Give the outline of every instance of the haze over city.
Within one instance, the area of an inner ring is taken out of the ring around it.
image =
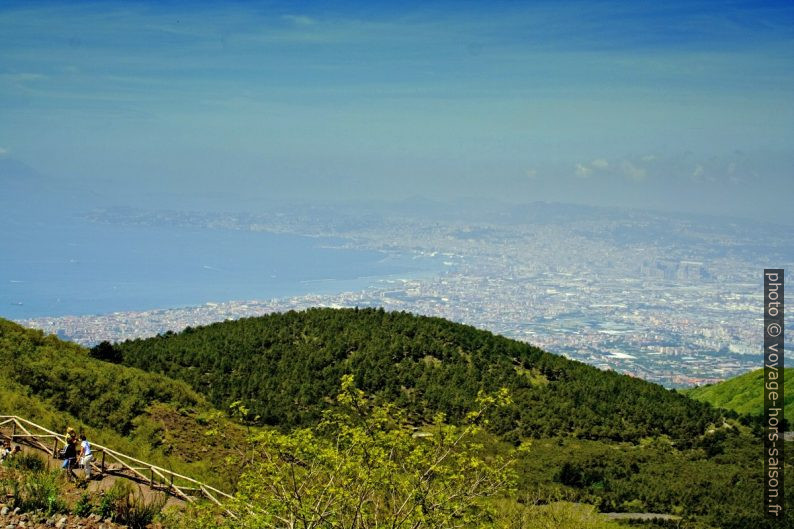
[[[784,294],[794,263],[794,5],[789,1],[702,0],[348,1],[268,0],[0,0],[0,528],[119,529],[381,528],[444,529],[745,529],[794,528],[794,494],[783,489],[794,438],[794,355],[786,355]]]
[[[5,2],[0,9],[0,242],[0,315],[85,344],[149,335],[226,318],[316,305],[368,305],[442,316],[524,340],[585,361],[673,386],[718,380],[759,366],[760,270],[792,265],[794,96],[794,11],[786,2],[488,2],[200,3],[120,2]]]

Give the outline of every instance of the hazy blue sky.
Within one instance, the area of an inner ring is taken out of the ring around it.
[[[763,216],[767,197],[794,200],[794,9],[791,2],[351,2],[328,5],[324,2],[218,3],[4,2],[0,5],[0,156],[66,182],[124,193],[184,190],[232,199],[237,195],[319,199],[483,196],[512,201],[540,200],[627,205]]]

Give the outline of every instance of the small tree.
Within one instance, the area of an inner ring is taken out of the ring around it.
[[[510,487],[514,478],[510,459],[483,456],[483,447],[474,440],[481,427],[486,409],[509,403],[509,398],[505,390],[494,396],[479,395],[477,410],[468,415],[466,424],[457,427],[445,424],[443,415],[437,415],[434,424],[425,432],[416,431],[408,422],[404,412],[390,404],[375,404],[353,385],[353,376],[343,376],[337,409],[326,411],[320,425],[284,434],[269,430],[253,437],[256,456],[241,477],[236,501],[241,517],[232,523],[239,527],[307,529],[432,528],[483,527],[491,518],[488,503],[481,500]]]
[[[108,341],[103,341],[89,350],[89,355],[100,360],[113,363],[121,363],[123,359],[121,351],[117,349]]]

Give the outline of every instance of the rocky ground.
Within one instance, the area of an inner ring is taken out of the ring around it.
[[[21,479],[20,471],[0,465],[0,529],[31,529],[46,528],[67,529],[105,529],[126,528],[126,525],[115,523],[109,518],[103,519],[97,514],[82,516],[66,513],[47,515],[41,511],[23,512],[18,508],[13,508],[13,498],[9,493],[8,488],[1,485]],[[98,474],[89,482],[63,480],[59,487],[59,498],[70,511],[81,497],[87,494],[93,503],[97,502],[107,490],[111,488],[116,481],[124,481],[124,478],[107,474]],[[134,491],[148,503],[162,497],[162,493],[143,485],[134,484]],[[27,446],[23,446],[23,452],[27,454],[35,454],[44,461],[47,469],[58,468],[61,462],[53,459]],[[173,497],[167,497],[166,506],[172,508],[182,508],[184,503]],[[164,529],[160,523],[154,523],[149,526],[153,529]],[[77,478],[82,478],[82,470],[76,470]]]
[[[91,515],[87,517],[80,517],[68,514],[60,514],[48,516],[41,512],[22,513],[19,509],[12,510],[3,504],[0,508],[0,529],[42,529],[46,528],[67,529],[112,529],[125,527],[107,520],[103,520],[97,515]]]

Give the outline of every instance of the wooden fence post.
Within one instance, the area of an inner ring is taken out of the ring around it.
[[[152,489],[157,489],[165,491],[187,502],[195,501],[186,491],[198,491],[204,496],[220,506],[220,502],[208,491],[210,490],[230,499],[230,495],[194,479],[157,466],[102,446],[93,447],[102,451],[102,458],[100,462],[101,473],[105,472],[107,467],[106,456],[107,452],[112,459],[120,464],[119,477],[145,483],[145,468],[148,464],[150,470],[149,483]],[[7,424],[11,422],[11,440],[16,442],[17,430],[22,429],[19,443],[47,453],[51,450],[43,438],[53,438],[52,452],[57,458],[59,443],[62,439],[62,435],[22,418],[14,416],[0,416],[0,421],[4,421],[2,429],[6,431]],[[184,480],[190,484],[195,484],[199,488],[190,488],[186,485],[184,490],[179,486],[174,485],[175,480]],[[52,465],[52,461],[48,457],[45,464],[48,470]],[[125,469],[132,472],[132,476],[124,474]],[[232,511],[226,510],[229,515],[236,518]],[[130,465],[137,464],[143,466],[136,468]],[[159,483],[154,479],[159,476]],[[29,432],[26,426],[32,428]],[[32,433],[41,431],[46,433]]]

